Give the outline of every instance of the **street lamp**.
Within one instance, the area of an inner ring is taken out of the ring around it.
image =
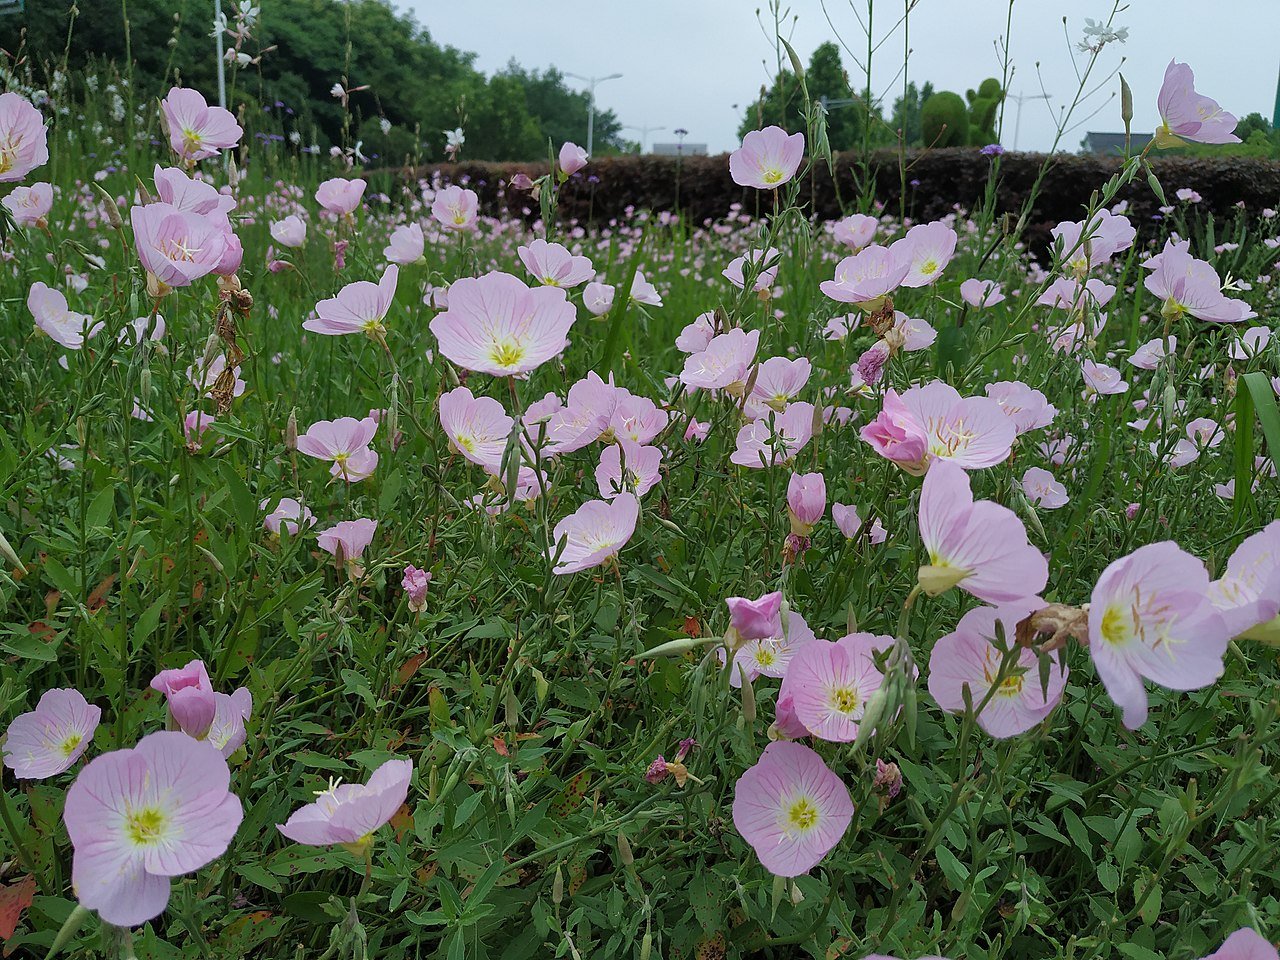
[[[1007,97],[1016,103],[1014,136],[1013,140],[1012,149],[1016,151],[1019,137],[1020,120],[1022,105],[1025,100],[1043,100],[1047,101],[1051,99],[1051,95],[1047,93],[1039,94],[1007,94]]]
[[[645,153],[647,149],[647,144],[650,133],[655,132],[660,132],[668,129],[660,126],[638,125],[626,125],[624,129],[640,131],[642,135],[641,146],[641,154]]]
[[[588,77],[572,73],[566,73],[563,75],[585,82],[589,88],[588,121],[587,142],[586,149],[589,157],[593,154],[594,123],[595,89],[598,84],[613,79],[621,78],[622,74],[616,73],[600,77],[592,76]]]

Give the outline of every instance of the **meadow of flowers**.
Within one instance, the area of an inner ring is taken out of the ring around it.
[[[22,92],[0,94],[2,430],[0,703],[5,713],[0,924],[7,952],[118,957],[894,957],[1274,960],[1280,925],[1280,706],[1276,694],[1280,609],[1276,307],[1280,216],[1246,209],[1230,224],[1198,217],[1193,191],[1159,183],[1135,154],[1037,257],[988,207],[916,224],[871,206],[833,223],[814,222],[796,200],[808,165],[825,162],[820,113],[805,134],[750,132],[728,167],[769,213],[690,225],[672,210],[589,227],[556,219],[555,190],[590,159],[566,143],[551,174],[506,185],[531,211],[527,220],[486,218],[466,184],[366,182],[338,157],[241,149],[242,126],[196,91],[178,87],[127,116],[127,136],[39,108]],[[1235,119],[1195,89],[1190,67],[1171,62],[1160,97],[1158,144],[1231,142]],[[1159,223],[1132,223],[1116,194],[1142,182],[1170,201]]]

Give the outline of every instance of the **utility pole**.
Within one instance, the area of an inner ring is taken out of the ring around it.
[[[1020,120],[1022,105],[1025,100],[1043,100],[1047,101],[1051,99],[1051,95],[1047,93],[1035,94],[1014,94],[1010,93],[1006,95],[1008,99],[1012,100],[1016,103],[1015,118],[1015,125],[1013,141],[1011,149],[1017,150],[1020,126]]]
[[[225,59],[224,52],[224,23],[221,5],[221,0],[214,0],[215,20],[214,19],[216,39],[218,104],[221,108],[226,109]]]
[[[588,86],[588,125],[586,150],[589,157],[593,155],[595,97],[595,89],[597,85],[609,80],[621,78],[623,74],[615,73],[601,77],[591,76],[589,77],[567,72],[563,75],[585,82]]]
[[[640,131],[642,135],[641,144],[641,154],[645,153],[647,149],[649,135],[654,132],[660,132],[668,129],[661,126],[637,125],[626,125],[624,129]]]

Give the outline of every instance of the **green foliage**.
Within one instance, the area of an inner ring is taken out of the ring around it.
[[[999,107],[1004,98],[999,81],[993,78],[988,78],[982,82],[977,92],[970,90],[967,94],[969,106],[969,145],[980,146],[997,142],[996,123]]]
[[[909,82],[904,96],[899,96],[895,101],[890,125],[895,134],[900,130],[906,147],[918,147],[923,145],[923,136],[921,118],[923,103],[933,95],[934,88],[931,82],[925,82],[922,87],[917,87],[914,82]]]
[[[969,117],[965,102],[959,95],[948,91],[933,93],[924,103],[921,112],[921,130],[923,143],[927,146],[938,147],[963,146],[969,142]]]

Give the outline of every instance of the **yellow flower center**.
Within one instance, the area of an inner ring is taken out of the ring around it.
[[[832,690],[830,696],[830,706],[836,711],[843,714],[851,714],[859,706],[859,697],[856,689],[849,687],[840,687]]]
[[[490,355],[495,365],[507,368],[512,368],[519,365],[525,354],[525,347],[510,341],[496,343],[492,346]]]
[[[776,655],[772,651],[762,647],[758,650],[756,658],[759,665],[764,666],[772,666],[776,661]]]
[[[762,180],[769,185],[776,184],[783,180],[784,176],[783,171],[775,167],[765,170],[762,175]]]
[[[126,832],[128,837],[135,845],[142,846],[154,845],[162,841],[167,821],[161,810],[155,807],[149,807],[131,811],[126,816]]]
[[[1024,677],[1021,675],[1014,675],[1006,678],[1001,682],[999,690],[1000,695],[1008,697],[1012,697],[1020,695],[1023,689],[1024,683]]]
[[[1132,637],[1131,620],[1127,617],[1125,609],[1118,605],[1110,605],[1104,612],[1101,623],[1100,630],[1103,640],[1114,646],[1119,646],[1128,642]]]
[[[68,757],[73,753],[83,740],[83,735],[77,732],[68,735],[58,746],[58,750],[62,753],[64,757]]]
[[[785,821],[789,832],[805,833],[815,828],[820,816],[820,812],[816,804],[809,798],[804,795],[791,801],[785,812]]]
[[[939,267],[938,262],[934,259],[930,259],[921,264],[921,274],[928,275],[935,273]]]

